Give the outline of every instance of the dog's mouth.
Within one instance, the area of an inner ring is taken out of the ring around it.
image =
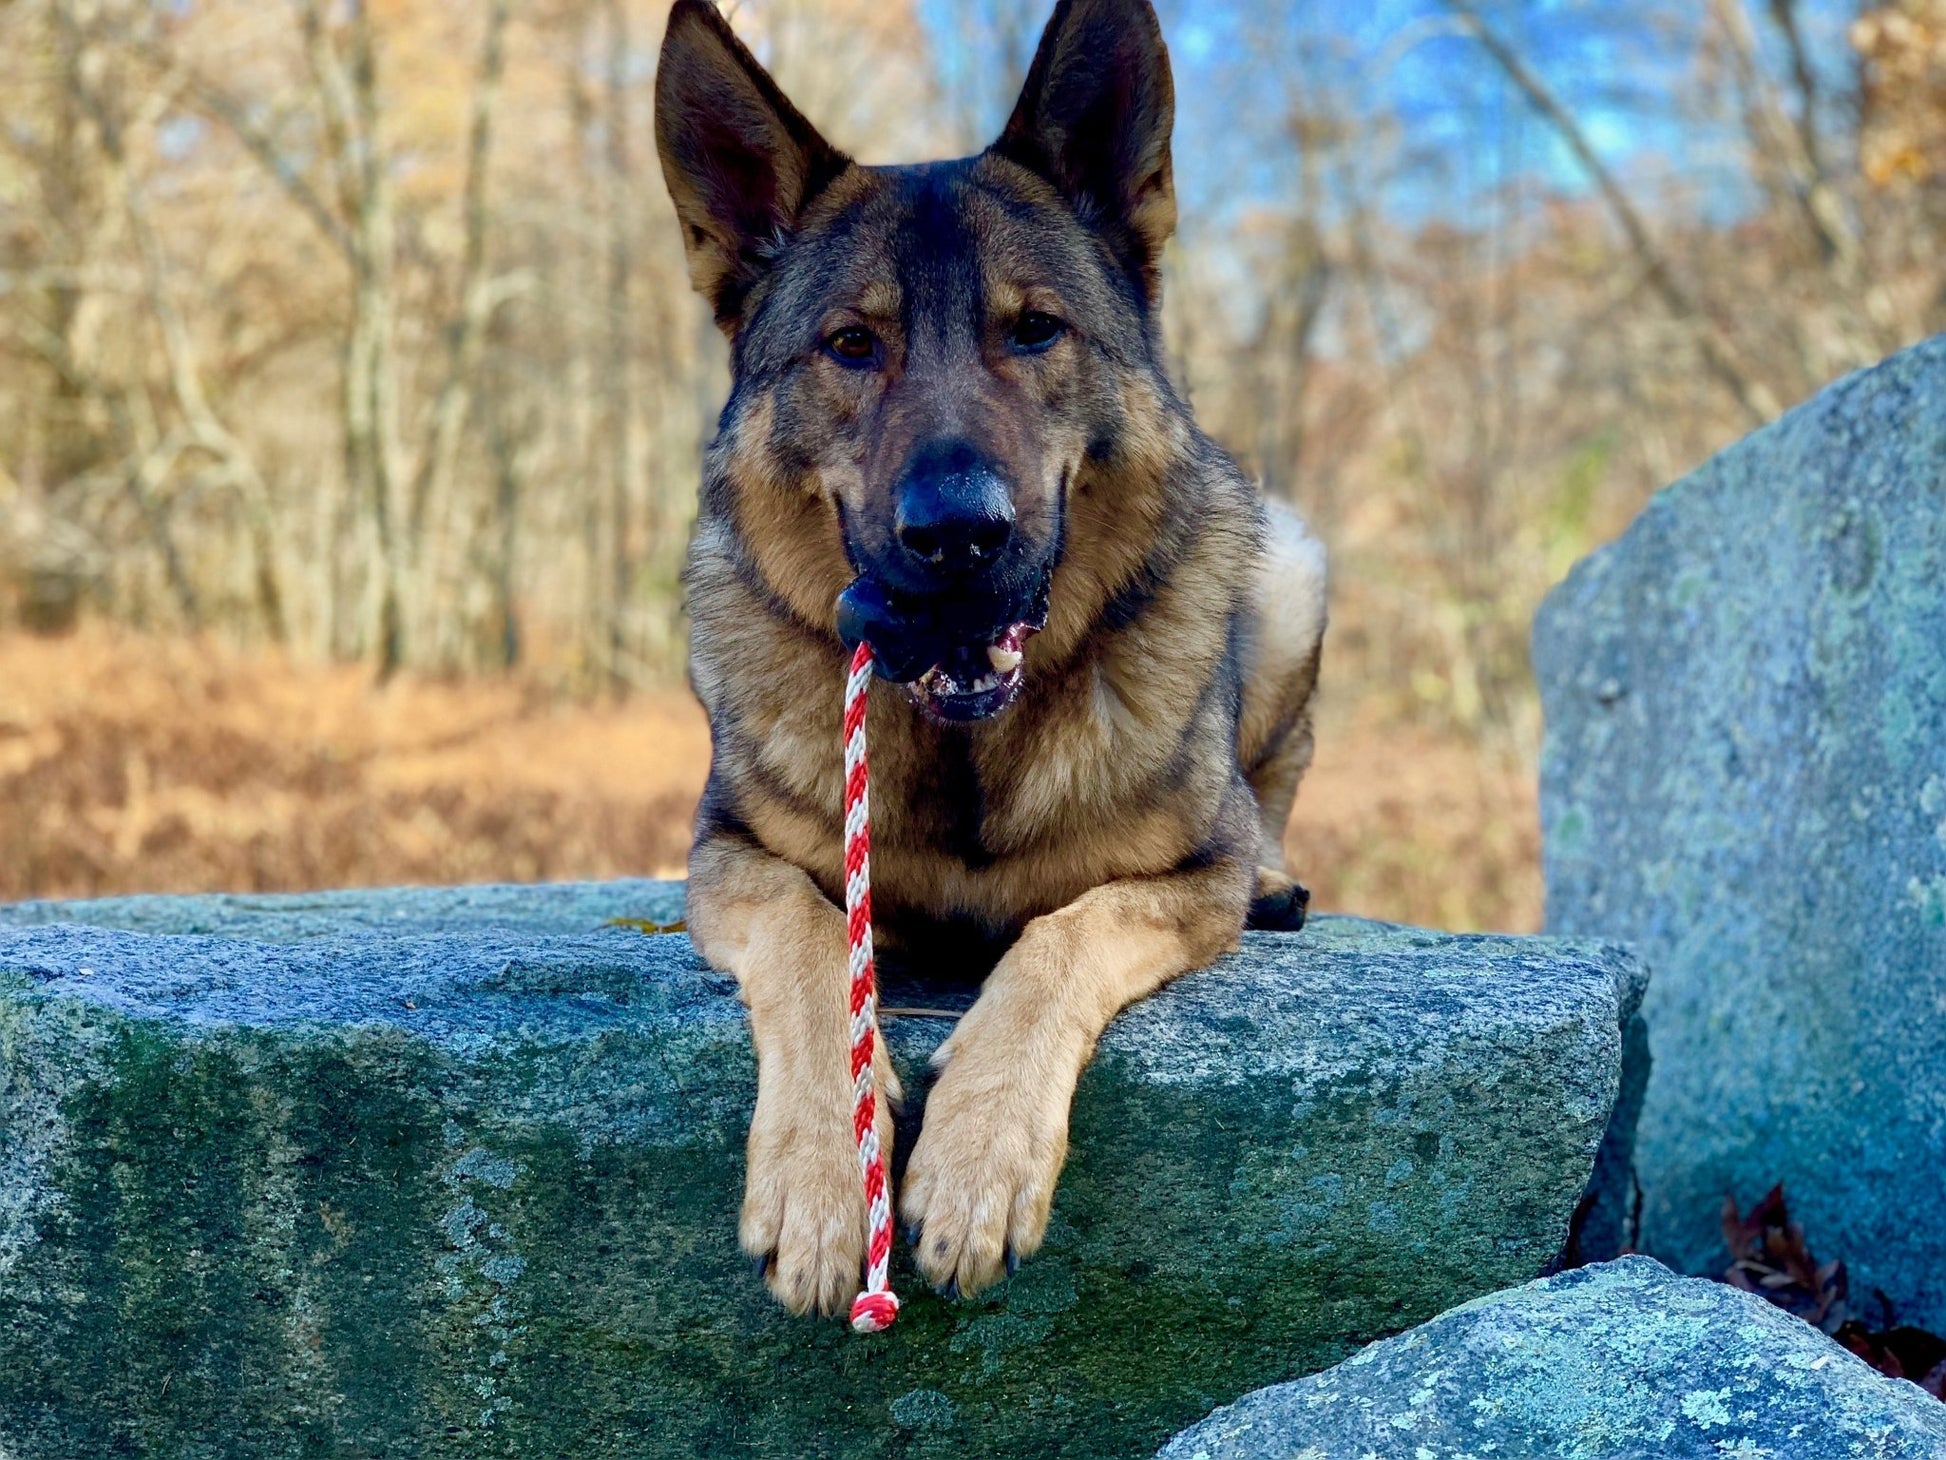
[[[953,649],[945,657],[904,686],[925,712],[942,721],[961,723],[988,719],[1006,707],[1016,695],[1024,677],[1024,645],[1040,626],[1023,620],[1009,626],[988,642]]]
[[[901,685],[924,713],[939,722],[964,723],[989,719],[1011,704],[1023,684],[1026,642],[1047,623],[1049,569],[1036,587],[983,623],[960,601],[943,613],[939,605],[893,597],[867,576],[858,577],[839,597],[836,626],[845,645],[871,644],[877,676]]]

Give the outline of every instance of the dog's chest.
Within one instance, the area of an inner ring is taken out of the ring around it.
[[[1139,726],[1052,693],[1010,708],[1004,721],[972,731],[896,720],[873,746],[872,805],[875,901],[929,916],[971,914],[995,927],[1015,926],[1110,879],[1165,871],[1195,847],[1229,773],[1221,763],[1188,777],[1172,776],[1167,769],[1183,725]]]
[[[882,757],[878,816],[885,847],[900,846],[952,858],[975,870],[989,866],[1021,841],[1017,829],[1012,837],[993,834],[1013,821],[1005,786],[983,772],[969,733],[949,731],[909,735],[902,755]]]
[[[903,704],[888,716],[873,746],[875,820],[885,843],[953,858],[977,870],[1071,834],[1076,817],[1113,815],[1124,795],[1113,774],[1115,738],[1071,711],[1066,695],[1046,694],[1015,705],[996,723],[972,727],[938,725]]]
[[[895,685],[874,685],[868,722],[874,903],[884,914],[935,918],[967,916],[992,928],[1013,928],[1107,880],[1166,871],[1197,847],[1234,772],[1234,733],[1225,734],[1181,691],[1144,701],[1107,671],[1081,666],[1034,685],[998,719],[973,727],[940,726],[926,719]],[[742,734],[721,744],[742,808],[767,846],[813,873],[831,895],[842,889],[842,756],[836,703],[819,709],[780,694],[743,722]]]

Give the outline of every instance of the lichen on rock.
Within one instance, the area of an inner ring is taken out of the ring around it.
[[[1347,1460],[1368,1455],[1446,1460],[1649,1460],[1718,1460],[1729,1455],[1784,1460],[1935,1460],[1946,1453],[1946,1406],[1905,1381],[1888,1380],[1804,1322],[1756,1297],[1710,1281],[1679,1277],[1648,1258],[1632,1257],[1572,1271],[1474,1301],[1402,1335],[1371,1346],[1331,1370],[1258,1392],[1217,1412],[1165,1445],[1157,1460]]]

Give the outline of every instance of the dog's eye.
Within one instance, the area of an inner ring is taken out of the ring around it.
[[[1064,322],[1049,314],[1038,311],[1028,311],[1015,324],[1012,334],[1012,342],[1020,350],[1039,351],[1051,345],[1066,329]]]
[[[825,348],[832,356],[849,365],[863,365],[873,363],[877,354],[877,343],[870,331],[858,326],[849,326],[838,330],[826,339]]]

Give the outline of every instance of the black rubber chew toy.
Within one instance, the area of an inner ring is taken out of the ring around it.
[[[920,676],[933,665],[912,632],[912,616],[896,609],[882,588],[867,578],[856,578],[837,599],[836,627],[847,650],[854,650],[861,642],[872,645],[875,672],[883,679],[906,684]]]

